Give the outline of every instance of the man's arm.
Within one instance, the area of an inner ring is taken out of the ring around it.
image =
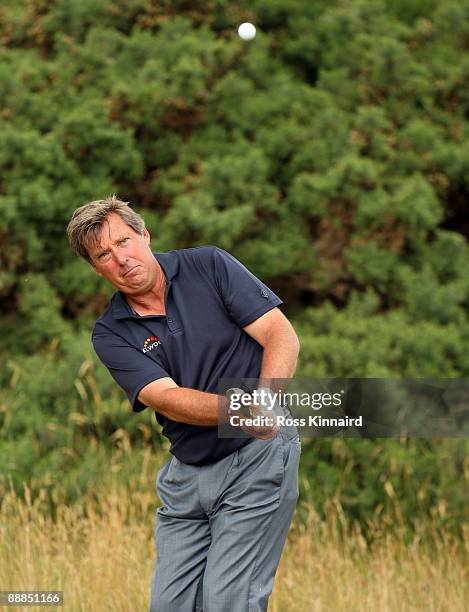
[[[138,398],[141,402],[174,421],[201,426],[213,426],[219,424],[220,406],[225,416],[228,406],[228,401],[223,396],[178,386],[171,378],[167,377],[155,381],[147,385],[140,391]],[[264,351],[259,386],[269,386],[271,378],[290,378],[295,371],[299,348],[299,341],[290,323],[278,308],[274,308],[243,329],[263,347]]]
[[[171,378],[167,377],[155,381],[147,385],[140,391],[138,398],[143,404],[155,410],[173,421],[200,426],[218,426],[221,407],[226,419],[228,404],[228,400],[222,396],[179,386]]]
[[[226,397],[187,388],[178,387],[171,378],[165,378],[153,382],[143,388],[138,397],[141,402],[151,407],[172,420],[199,426],[214,426],[229,420],[229,403]],[[242,422],[242,416],[239,425],[247,433],[261,439],[268,439],[277,433],[277,428],[268,426],[244,426]]]
[[[245,332],[255,339],[264,349],[261,371],[259,379],[259,387],[271,387],[271,379],[289,379],[294,375],[300,348],[299,340],[291,324],[278,308],[274,308],[250,324],[243,328]]]

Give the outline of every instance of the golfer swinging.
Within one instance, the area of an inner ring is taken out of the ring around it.
[[[265,611],[297,499],[300,444],[295,428],[252,427],[250,436],[220,438],[217,425],[225,407],[229,416],[228,401],[218,394],[218,379],[259,378],[259,387],[266,388],[271,379],[292,377],[300,346],[292,326],[278,308],[282,301],[233,257],[218,247],[206,246],[153,254],[150,247],[150,236],[141,217],[116,196],[86,204],[75,210],[67,229],[71,248],[117,288],[108,306],[95,325],[91,338],[96,352],[117,383],[124,389],[135,412],[151,408],[171,443],[171,457],[158,473],[157,488],[163,506],[158,509],[156,527],[157,559],[152,583],[150,610],[156,612],[244,612]]]

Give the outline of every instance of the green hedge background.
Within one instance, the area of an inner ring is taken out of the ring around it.
[[[214,243],[230,251],[281,295],[302,342],[300,376],[411,377],[467,377],[469,373],[469,275],[467,198],[469,194],[469,0],[253,0],[244,2],[221,0],[3,0],[0,10],[0,467],[0,492],[27,482],[34,491],[44,487],[69,504],[92,483],[97,490],[111,462],[117,462],[123,484],[135,477],[144,448],[165,446],[148,411],[136,416],[92,352],[89,332],[113,290],[69,252],[64,231],[72,212],[80,204],[115,193],[134,204],[147,221],[155,251]],[[374,514],[393,514],[397,503],[407,524],[430,517],[458,531],[465,512],[468,465],[466,440],[337,440],[318,440],[304,448],[302,496],[323,511],[331,499],[339,501],[347,515],[364,522]],[[235,30],[241,21],[253,21],[259,30],[250,43],[239,40]]]

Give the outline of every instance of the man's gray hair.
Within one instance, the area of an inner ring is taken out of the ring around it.
[[[115,194],[105,199],[93,201],[86,204],[80,207],[75,210],[67,227],[67,231],[70,247],[74,253],[80,256],[92,265],[92,261],[88,251],[89,246],[97,243],[103,225],[109,214],[114,213],[120,216],[122,220],[136,232],[143,235],[145,227],[145,223],[142,217],[131,208],[128,203],[117,199]]]

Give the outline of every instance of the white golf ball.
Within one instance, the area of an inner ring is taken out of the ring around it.
[[[242,40],[253,40],[256,35],[256,29],[254,25],[252,23],[248,22],[243,22],[238,28],[238,34]]]

